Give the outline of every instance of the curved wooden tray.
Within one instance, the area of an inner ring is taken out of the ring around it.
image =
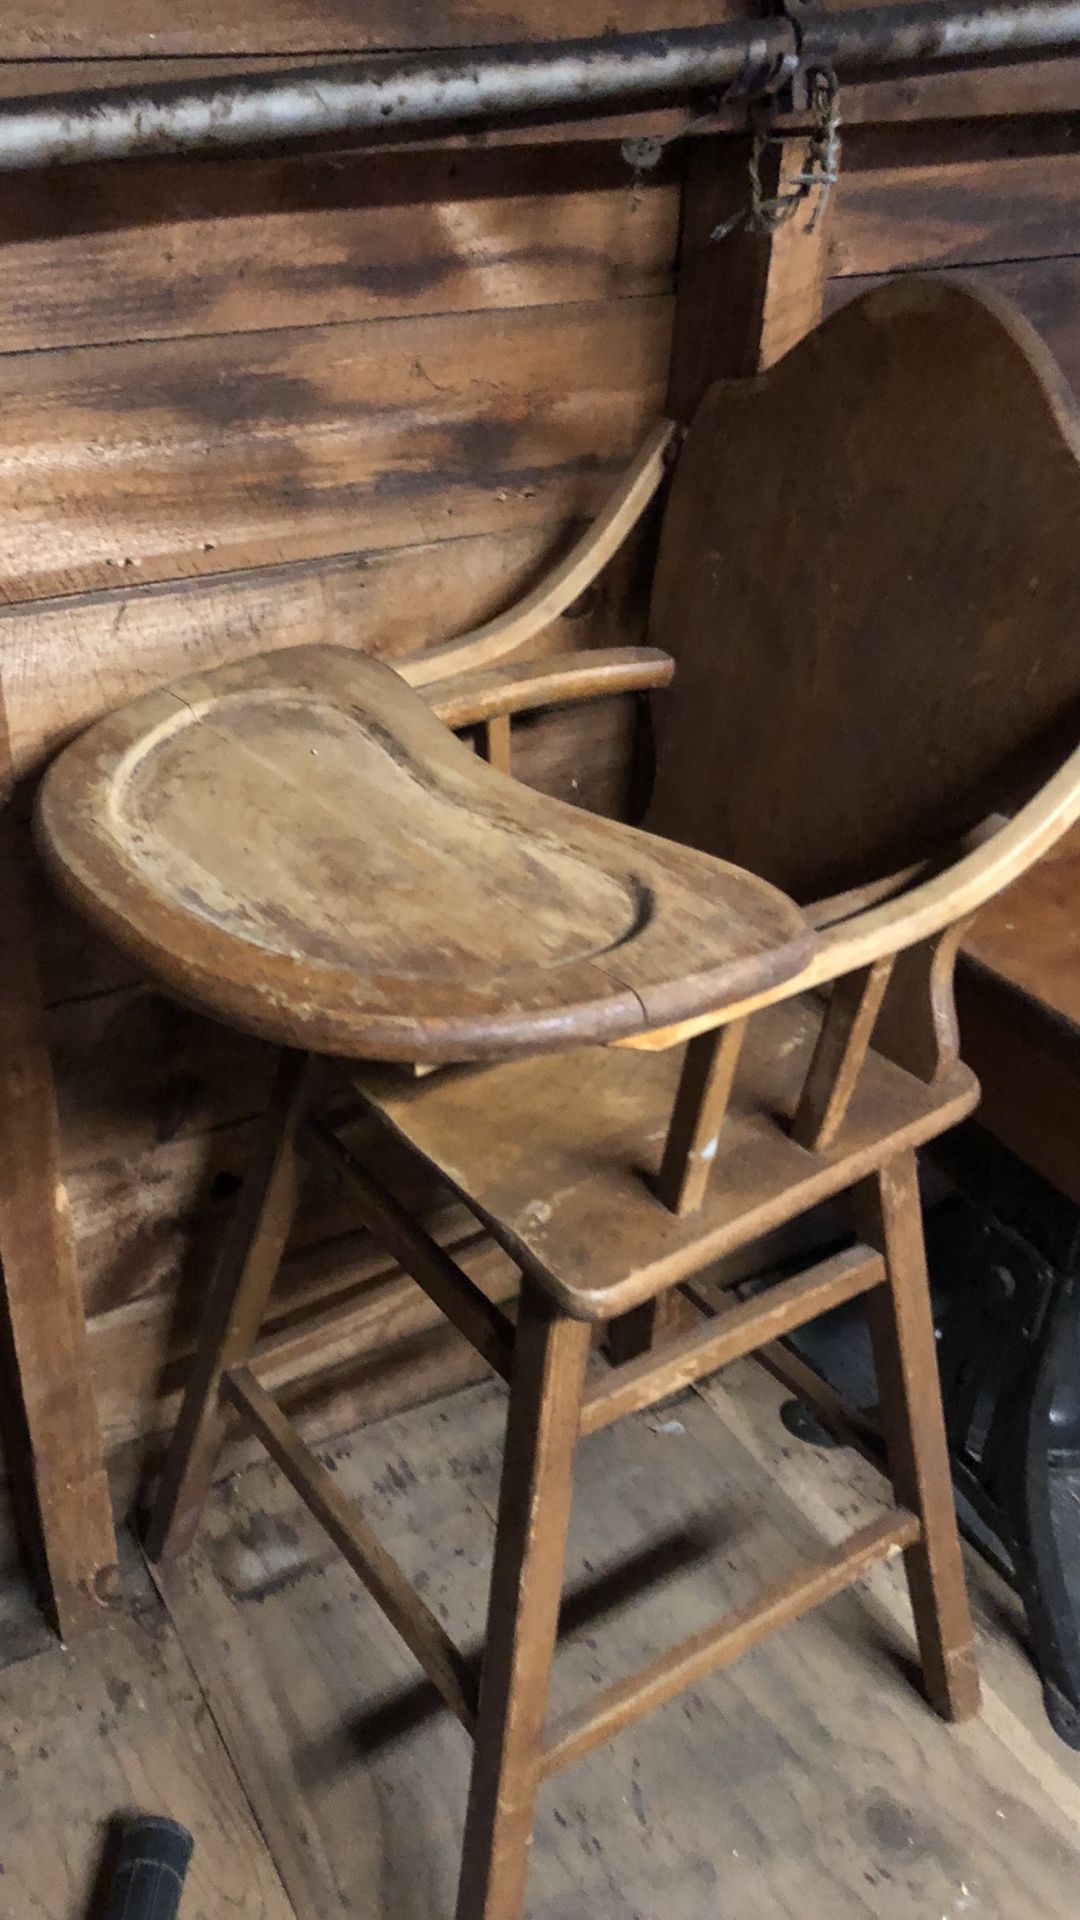
[[[730,1003],[795,974],[813,939],[799,911],[778,890],[726,863],[540,796],[478,760],[395,673],[351,650],[313,646],[248,659],[149,695],[103,720],[61,754],[44,781],[38,812],[39,841],[55,876],[84,912],[179,997],[274,1040],[353,1057],[439,1061],[613,1039]]]

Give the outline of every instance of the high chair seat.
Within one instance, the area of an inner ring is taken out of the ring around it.
[[[538,795],[480,759],[442,726],[429,705],[392,670],[349,649],[314,645],[237,662],[148,695],[100,722],[53,764],[39,806],[39,840],[56,876],[82,909],[177,994],[272,1041],[346,1056],[428,1063],[618,1037],[715,1008],[788,979],[804,964],[814,939],[800,911],[772,885],[722,860]]]
[[[922,1144],[969,1114],[979,1100],[976,1076],[959,1060],[932,1086],[873,1051],[867,1055],[836,1145],[814,1153],[797,1144],[789,1130],[820,1030],[823,1010],[813,995],[763,1010],[750,1022],[704,1199],[694,1212],[674,1214],[653,1193],[683,1060],[680,1049],[649,1053],[597,1047],[477,1068],[456,1068],[419,1081],[391,1068],[361,1067],[354,1076],[361,1093],[382,1119],[454,1188],[525,1271],[572,1317],[595,1320],[621,1315],[862,1179],[901,1151]]]

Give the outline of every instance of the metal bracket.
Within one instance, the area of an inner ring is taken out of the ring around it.
[[[780,0],[780,13],[791,22],[795,33],[796,49],[794,64],[780,103],[782,110],[801,114],[809,111],[811,102],[811,66],[805,59],[806,28],[810,26],[819,29],[828,12],[823,0]],[[812,64],[814,70],[824,64],[819,51],[815,48],[815,55]],[[820,40],[820,33],[814,33],[815,42]]]

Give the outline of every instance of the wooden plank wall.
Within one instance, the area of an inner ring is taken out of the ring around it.
[[[968,122],[865,126],[849,131],[832,218],[827,311],[839,306],[880,277],[900,271],[923,270],[964,277],[976,286],[1015,300],[1051,346],[1069,380],[1080,392],[1080,114],[1074,112]]]
[[[593,512],[662,407],[668,374],[681,155],[637,186],[614,141],[527,135],[499,144],[137,163],[0,179],[0,393],[7,455],[0,464],[0,679],[15,765],[26,797],[47,754],[97,712],[186,668],[262,647],[333,637],[389,658],[444,639],[512,600]],[[27,851],[79,1273],[106,1447],[114,1453],[167,1419],[213,1248],[267,1087],[266,1050],[161,1000],[55,903]],[[184,55],[248,56],[548,36],[571,26],[564,0],[407,5],[133,6],[88,0],[26,12],[0,4],[4,56],[31,64],[0,67],[0,94],[192,69]],[[350,1289],[367,1304],[356,1329],[361,1350],[404,1338],[399,1393],[425,1389],[444,1365],[423,1297],[388,1274],[326,1181],[305,1205],[282,1289],[282,1306]],[[524,776],[600,807],[623,807],[633,706],[613,701],[563,724],[523,727],[517,759]],[[623,566],[550,636],[561,647],[639,637],[645,598]],[[636,0],[622,25],[708,18],[709,6]],[[601,29],[607,15],[587,0],[572,27]],[[451,1236],[463,1225],[446,1207],[437,1215]]]
[[[0,390],[7,456],[0,464],[0,685],[24,794],[49,752],[98,711],[198,663],[329,635],[390,658],[446,637],[509,601],[593,509],[663,403],[668,382],[684,149],[635,186],[613,138],[582,130],[431,148],[142,163],[0,179]],[[161,1001],[57,906],[30,867],[78,1263],[102,1424],[113,1459],[140,1462],[145,1438],[168,1418],[212,1248],[233,1193],[268,1077],[263,1049]],[[853,115],[912,123],[854,128],[834,212],[828,301],[835,304],[878,274],[916,265],[967,266],[1018,295],[1080,378],[1080,335],[1072,314],[1077,252],[1075,120],[1042,110],[1078,84],[1070,65],[1066,83],[1002,73],[854,96]],[[600,32],[612,14],[599,0],[462,0],[268,1],[263,6],[43,0],[32,11],[0,0],[0,95],[127,77],[210,71],[219,60]],[[342,1196],[320,1185],[303,1208],[278,1308],[340,1295],[355,1298],[359,1377],[372,1408],[454,1376],[425,1306],[351,1229]],[[602,808],[624,806],[630,713],[616,702],[523,728],[516,766],[524,777]],[[559,625],[559,646],[640,638],[646,585],[628,565]],[[627,0],[618,25],[694,24],[717,16],[705,0]],[[448,1237],[463,1233],[462,1217],[444,1206],[434,1214]]]

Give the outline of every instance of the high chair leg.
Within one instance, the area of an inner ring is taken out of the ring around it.
[[[586,1323],[554,1315],[526,1283],[518,1318],[474,1754],[456,1915],[458,1920],[521,1920],[536,1797],[539,1785],[550,1672],[555,1648],[585,1366],[591,1340]]]
[[[282,1053],[261,1132],[214,1275],[181,1410],[169,1444],[146,1530],[145,1549],[153,1561],[177,1556],[192,1544],[221,1441],[225,1417],[221,1394],[222,1374],[246,1360],[256,1339],[296,1207],[295,1132],[305,1106],[310,1055],[286,1049]]]
[[[962,1720],[978,1712],[980,1693],[953,1496],[935,1346],[915,1156],[907,1151],[856,1193],[860,1233],[885,1255],[889,1283],[867,1298],[883,1428],[887,1444],[890,1472],[898,1501],[919,1515],[922,1537],[905,1551],[905,1564],[927,1694],[937,1711],[949,1720]]]

